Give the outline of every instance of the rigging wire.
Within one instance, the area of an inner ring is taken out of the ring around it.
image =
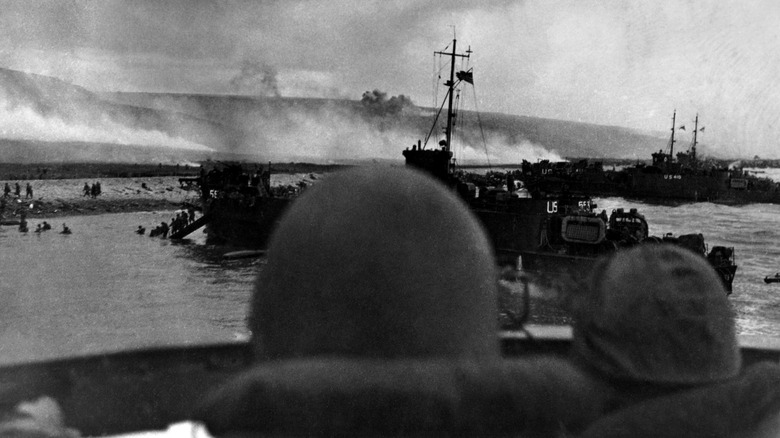
[[[457,128],[456,130],[456,126],[459,127],[461,117],[460,108],[460,104],[461,90],[456,88],[455,102],[453,112],[453,120],[451,130],[451,139],[455,139]],[[459,147],[461,155],[462,155],[463,142],[461,142]],[[460,79],[455,85],[455,87],[459,86],[461,82]],[[453,144],[456,141],[452,140]]]
[[[434,53],[434,62],[432,78],[432,91],[433,101],[432,106],[434,107],[438,106],[438,99],[439,83],[441,79],[441,72],[446,66],[442,65],[442,53]],[[438,70],[436,67],[436,59],[438,59]]]
[[[433,132],[436,127],[436,124],[443,108],[444,104],[447,100],[447,98],[449,94],[449,90],[448,90],[438,110],[438,111],[435,112],[434,121],[430,130],[426,136],[425,139],[424,143],[422,147],[424,149],[428,142]]]
[[[440,57],[434,53],[433,56],[433,67],[431,79],[432,91],[431,95],[432,99],[432,106],[435,107],[438,105],[438,87],[440,78],[441,66],[441,61]],[[439,65],[437,70],[437,59]]]
[[[492,171],[492,167],[489,156],[483,126],[481,120],[480,113],[478,109],[478,105],[476,95],[475,87],[472,83],[472,87],[474,98],[474,103],[482,140],[484,149],[485,149],[486,158],[488,165],[488,169]]]

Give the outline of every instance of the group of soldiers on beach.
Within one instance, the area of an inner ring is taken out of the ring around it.
[[[26,189],[25,198],[29,199],[33,198],[34,194],[32,186],[29,182],[26,185]],[[10,185],[7,181],[4,187],[4,191],[3,198],[11,197],[12,190]],[[21,187],[18,181],[14,185],[13,192],[16,198],[21,198]]]
[[[3,190],[3,195],[0,199],[0,218],[5,217],[5,211],[8,206],[8,200],[10,199],[20,205],[21,208],[13,210],[14,217],[18,215],[23,217],[26,213],[27,205],[22,203],[22,199],[34,199],[34,190],[32,185],[29,181],[26,184],[24,197],[22,197],[22,185],[17,181],[12,186],[9,182],[5,182]],[[100,182],[96,181],[91,185],[85,182],[83,189],[83,196],[87,196],[95,198],[102,193]],[[29,208],[33,208],[31,203]]]
[[[85,181],[83,188],[83,196],[95,198],[102,193],[101,186],[99,180],[91,185]]]
[[[10,199],[17,204],[22,204],[21,187],[18,181],[14,184],[14,188],[13,190],[8,182],[6,182],[4,188],[3,196],[0,199],[0,219],[5,218],[5,214],[6,210],[9,206],[8,200]],[[32,185],[28,182],[26,185],[26,190],[25,199],[33,198],[33,190]],[[18,211],[16,208],[12,213],[17,216]],[[21,210],[24,217],[24,206]],[[24,218],[22,216],[22,222],[24,222]]]

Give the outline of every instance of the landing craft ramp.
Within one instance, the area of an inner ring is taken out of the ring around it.
[[[207,215],[202,216],[186,226],[174,233],[170,235],[170,239],[174,239],[178,240],[183,238],[195,231],[208,223],[210,219],[210,215],[206,214]]]

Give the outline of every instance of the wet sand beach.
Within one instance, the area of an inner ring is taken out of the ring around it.
[[[197,203],[199,194],[197,190],[187,190],[181,187],[178,181],[180,177],[154,177],[152,178],[110,178],[97,180],[71,179],[62,179],[18,181],[21,186],[20,198],[15,196],[14,186],[17,181],[0,181],[0,187],[4,187],[7,182],[12,189],[11,196],[7,197],[7,205],[4,215],[6,219],[16,218],[26,209],[28,218],[49,218],[63,216],[141,211],[153,211],[179,208],[187,202]],[[98,180],[101,186],[101,194],[96,197],[84,196],[84,183],[91,185]],[[26,183],[30,183],[33,189],[33,198],[26,197]]]
[[[22,211],[26,209],[28,218],[49,218],[65,216],[145,211],[175,210],[191,204],[199,207],[199,192],[195,186],[189,190],[179,183],[180,176],[164,176],[162,177],[145,177],[82,179],[5,180],[0,180],[0,190],[8,183],[11,188],[11,194],[6,198],[5,219],[14,219],[19,217]],[[286,185],[293,185],[300,181],[312,182],[319,177],[313,174],[274,174],[271,181],[273,186]],[[84,196],[84,183],[91,184],[100,181],[101,193],[98,197]],[[27,199],[25,187],[28,182],[33,186],[33,197]],[[15,185],[17,181],[21,188],[20,197],[15,196]]]

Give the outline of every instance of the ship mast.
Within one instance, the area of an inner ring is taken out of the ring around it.
[[[673,115],[673,121],[671,129],[670,148],[669,162],[671,163],[673,160],[674,155],[673,152],[675,140],[674,138],[675,128],[676,110],[675,108]]]
[[[445,150],[450,151],[451,145],[453,110],[453,97],[455,85],[454,79],[455,77],[455,61],[456,57],[469,58],[471,51],[469,50],[464,54],[460,54],[456,53],[456,39],[453,39],[452,48],[452,53],[440,52],[434,52],[434,54],[450,56],[451,60],[450,77],[448,81],[444,84],[448,87],[449,100],[448,105],[447,124],[445,130],[445,135],[446,141]]]
[[[696,115],[693,140],[691,148],[691,158],[695,160],[696,156],[697,135],[698,129],[698,112]]]

